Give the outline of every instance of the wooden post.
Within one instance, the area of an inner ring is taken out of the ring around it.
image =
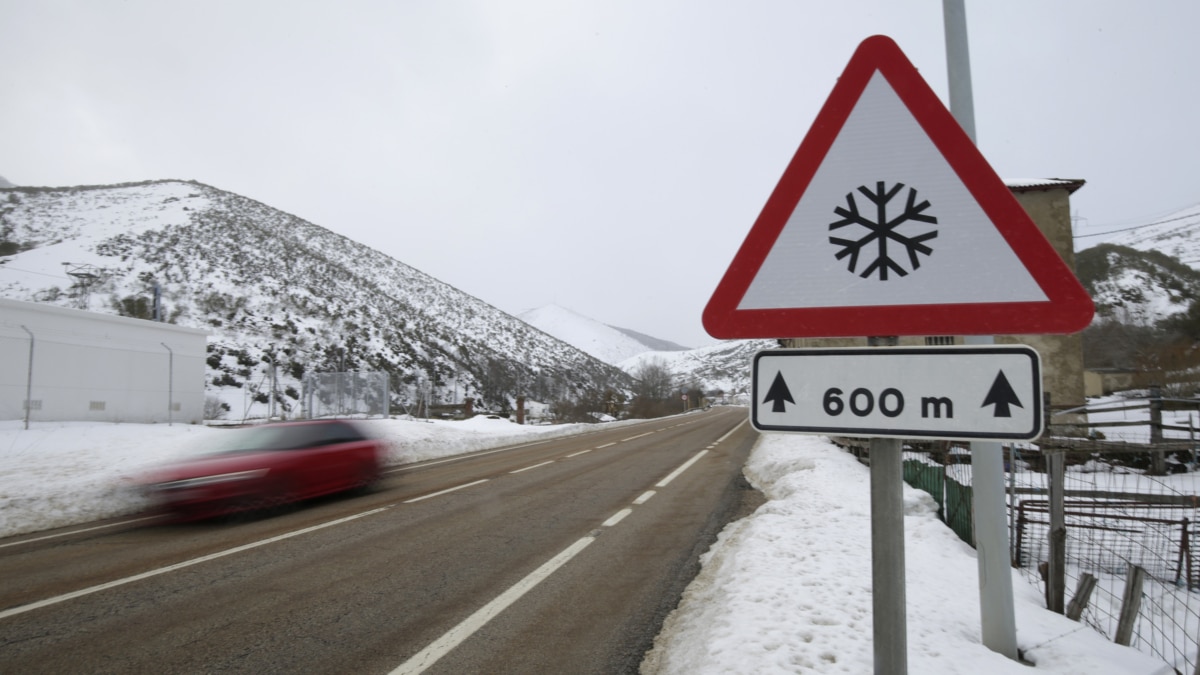
[[[1152,465],[1150,471],[1151,475],[1166,475],[1166,454],[1164,450],[1159,450],[1163,441],[1162,414],[1162,394],[1160,386],[1151,386],[1150,391],[1150,440]]]
[[[1130,647],[1133,631],[1139,614],[1145,573],[1145,569],[1129,563],[1125,589],[1116,634],[1114,641],[1118,644]]]
[[[1089,573],[1083,573],[1078,583],[1076,591],[1066,610],[1066,617],[1075,621],[1079,621],[1089,601],[1091,595],[1097,583],[1095,576]]]
[[[1187,566],[1187,587],[1190,592],[1191,588],[1191,577],[1190,534],[1189,536],[1190,522],[1186,517],[1181,520],[1181,532],[1180,547],[1177,562],[1177,572],[1174,580],[1177,585],[1184,574],[1185,568],[1185,563]]]
[[[1048,609],[1060,614],[1064,613],[1065,581],[1065,559],[1066,535],[1064,498],[1065,486],[1065,454],[1060,451],[1050,452],[1048,459],[1049,469],[1049,520],[1050,524],[1048,540],[1049,552],[1047,586]]]

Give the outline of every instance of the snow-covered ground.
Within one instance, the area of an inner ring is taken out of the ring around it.
[[[668,620],[642,670],[649,675],[712,673],[779,673],[856,674],[872,672],[869,470],[822,438],[793,435],[764,435],[744,471],[769,500],[752,515],[728,526],[704,557],[702,570]],[[196,426],[36,423],[27,431],[18,420],[0,422],[0,537],[138,512],[142,505],[127,481],[145,468],[202,447],[222,430]],[[904,487],[909,672],[983,675],[1030,672],[1028,667],[995,654],[981,645],[976,555],[936,518],[936,508],[929,495]],[[1014,575],[1018,643],[1028,661],[1042,673],[1168,675],[1173,671],[1152,657],[1110,643],[1092,629],[1046,611],[1036,589]],[[521,427],[505,421],[479,418],[468,422],[369,421],[370,430],[391,443],[391,458],[397,464],[509,444],[530,435],[584,433],[589,426]]]

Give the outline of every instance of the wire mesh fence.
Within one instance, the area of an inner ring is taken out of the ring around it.
[[[1088,573],[1097,581],[1081,619],[1109,638],[1116,638],[1122,614],[1125,589],[1131,566],[1145,570],[1140,609],[1132,625],[1131,645],[1167,661],[1181,672],[1195,673],[1200,632],[1200,578],[1193,556],[1200,478],[1192,472],[1155,476],[1133,467],[1149,461],[1148,451],[1108,450],[1094,452],[1064,451],[1063,519],[1067,534],[1064,549],[1065,586],[1068,596]],[[1024,488],[1010,490],[1010,514],[1013,524],[1013,562],[1031,582],[1045,587],[1044,565],[1051,557],[1049,474],[1028,463],[1018,462],[1013,482]],[[1041,451],[1055,451],[1046,443]]]
[[[303,381],[302,399],[305,417],[309,418],[358,416],[373,417],[387,417],[390,413],[389,375],[385,372],[338,372],[334,373],[311,373],[306,375]]]
[[[1005,448],[1005,458],[1012,561],[1026,579],[1049,595],[1055,587],[1048,576],[1053,544],[1050,495],[1053,487],[1061,493],[1061,516],[1066,535],[1062,554],[1066,600],[1070,600],[1087,576],[1096,581],[1079,618],[1112,640],[1129,633],[1129,645],[1162,659],[1182,673],[1200,673],[1200,565],[1195,554],[1200,506],[1200,473],[1196,472],[1197,400],[1173,401],[1156,396],[1140,400],[1110,400],[1087,410],[1091,424],[1072,424],[1077,435],[1082,427],[1085,437],[1056,437],[1053,429],[1037,444]],[[975,545],[971,524],[972,476],[968,447],[942,443],[927,445],[913,444],[905,454],[905,480],[935,496],[943,520],[967,543]],[[1124,596],[1132,569],[1143,578],[1136,615],[1121,615],[1131,604]],[[1048,458],[1061,452],[1063,468],[1060,485],[1052,486]]]

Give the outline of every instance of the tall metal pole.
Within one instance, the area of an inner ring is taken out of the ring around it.
[[[998,442],[971,442],[973,511],[979,577],[982,639],[985,646],[1014,660],[1018,659],[1016,636],[1004,484],[1003,450]],[[949,91],[952,114],[974,143],[976,138],[964,0],[943,0]],[[994,344],[994,336],[966,336],[966,344]]]
[[[29,358],[27,372],[27,384],[25,402],[24,425],[24,429],[28,431],[32,405],[31,390],[32,386],[34,359],[35,338],[33,334],[25,325],[19,326],[29,335],[30,339]]]

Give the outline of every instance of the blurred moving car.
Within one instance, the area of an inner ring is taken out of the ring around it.
[[[273,507],[332,493],[370,486],[380,478],[384,453],[383,443],[369,438],[353,425],[343,420],[317,420],[271,424],[228,431],[220,444],[208,452],[158,469],[145,480],[144,488],[160,510],[185,520],[201,519]]]

